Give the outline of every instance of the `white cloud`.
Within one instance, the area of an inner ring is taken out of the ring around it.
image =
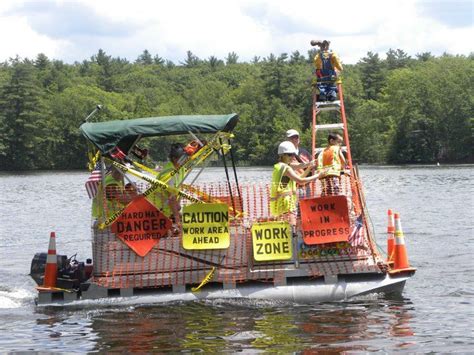
[[[54,40],[45,35],[39,34],[32,30],[29,26],[25,18],[17,17],[4,17],[0,19],[0,33],[2,33],[0,44],[0,60],[6,60],[11,57],[15,57],[18,53],[21,57],[35,58],[37,54],[42,53],[46,54],[49,57],[56,57],[60,52],[60,47],[67,45],[67,41],[61,40]]]
[[[187,49],[202,59],[213,55],[223,59],[229,52],[235,51],[241,60],[249,61],[255,56],[265,56],[298,50],[305,55],[310,48],[309,41],[314,38],[331,39],[332,48],[339,53],[345,63],[354,63],[371,51],[383,55],[390,48],[400,48],[412,55],[421,52],[430,51],[437,56],[445,52],[456,54],[468,54],[471,50],[470,42],[474,33],[472,24],[468,27],[453,27],[447,25],[456,22],[454,18],[443,23],[438,19],[444,16],[428,17],[427,11],[420,11],[419,2],[406,0],[372,1],[368,0],[329,2],[302,0],[249,0],[153,1],[141,0],[127,1],[97,0],[58,1],[46,0],[32,3],[24,1],[0,1],[0,29],[4,35],[0,37],[0,61],[18,55],[31,58],[42,52],[51,57],[70,61],[87,59],[101,48],[111,55],[125,57],[132,61],[145,49],[177,63],[185,59]],[[27,4],[47,5],[52,24],[47,35],[35,24],[33,11],[29,6],[29,13],[14,10]],[[80,18],[89,14],[94,20],[87,34],[68,33],[68,29],[81,27],[60,23],[62,14],[82,6],[86,8],[74,19],[81,23],[90,23],[91,18]],[[55,21],[59,23],[53,37],[51,33]],[[122,33],[117,31],[117,24],[121,24],[125,29]],[[97,22],[97,31],[93,30]]]

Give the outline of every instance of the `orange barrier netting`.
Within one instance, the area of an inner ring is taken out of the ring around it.
[[[337,192],[318,180],[298,190],[299,194],[308,198],[337,194],[346,196],[348,205],[351,227],[355,225],[358,216],[363,216],[363,226],[360,232],[361,244],[354,246],[347,242],[334,243],[311,246],[304,243],[299,221],[293,228],[294,255],[293,260],[257,262],[253,256],[251,226],[257,222],[276,220],[270,214],[270,184],[254,183],[239,186],[241,199],[236,185],[224,183],[198,184],[182,190],[200,199],[227,203],[230,207],[229,221],[230,245],[225,249],[201,250],[187,250],[183,248],[181,224],[175,223],[172,229],[166,236],[161,238],[144,257],[138,255],[112,232],[110,226],[99,230],[97,220],[93,217],[92,236],[94,266],[93,283],[109,288],[142,288],[165,287],[175,285],[199,284],[214,266],[216,270],[213,281],[233,284],[248,281],[276,282],[285,276],[286,271],[296,268],[310,277],[371,272],[384,272],[385,264],[375,245],[368,216],[365,210],[360,182],[354,171],[352,176],[342,175]],[[109,201],[102,205],[109,215],[125,206],[118,202],[114,204]],[[141,193],[147,189],[148,185],[139,183],[136,188]],[[181,199],[181,206],[190,205],[189,201]]]

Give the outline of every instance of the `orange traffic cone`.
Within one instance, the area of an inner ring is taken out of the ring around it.
[[[394,269],[391,273],[397,273],[411,271],[415,271],[417,268],[411,268],[409,264],[405,243],[404,236],[401,225],[400,217],[398,213],[394,213],[395,229],[395,234],[394,257]]]
[[[393,262],[394,258],[394,236],[395,230],[393,213],[391,209],[388,209],[388,215],[387,236],[387,262]]]
[[[57,280],[57,264],[56,247],[55,232],[51,232],[50,237],[49,243],[48,252],[46,263],[45,270],[43,285],[44,288],[55,288]]]

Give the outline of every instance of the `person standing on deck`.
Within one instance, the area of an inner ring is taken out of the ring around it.
[[[333,101],[337,100],[337,88],[335,84],[337,78],[339,74],[343,69],[342,65],[336,53],[329,50],[330,41],[325,40],[321,41],[314,40],[310,41],[312,46],[318,46],[320,49],[314,58],[314,64],[316,68],[316,86],[318,90],[318,97],[317,101]]]
[[[300,136],[298,131],[294,129],[286,130],[286,136],[288,141],[292,143],[295,147],[297,151],[290,164],[290,165],[294,170],[297,174],[302,175],[309,166],[315,166],[316,162],[311,159],[311,154],[304,148],[300,147]],[[299,189],[299,197],[308,197],[310,194],[310,189],[308,185],[306,189],[302,189],[303,185],[298,185]],[[305,176],[311,176],[311,171],[307,171]]]
[[[109,171],[105,176],[104,183],[105,181],[105,195],[101,182],[98,192],[93,200],[92,207],[92,216],[95,218],[105,217],[107,218],[111,215],[125,206],[137,196],[137,192],[134,186],[130,183],[124,186],[123,175],[116,167],[111,166]],[[106,204],[104,204],[104,195],[105,197]],[[105,209],[107,210],[107,214],[105,214]]]
[[[270,199],[270,212],[272,216],[283,218],[288,220],[292,225],[296,225],[297,207],[298,198],[297,193],[297,184],[304,184],[317,179],[324,175],[324,170],[313,176],[305,177],[314,165],[310,164],[302,175],[296,173],[290,165],[291,162],[297,153],[295,146],[290,141],[284,141],[279,145],[278,150],[279,161],[274,166],[272,175],[272,179]]]
[[[322,191],[321,196],[332,195],[340,195],[340,186],[341,174],[344,170],[346,163],[341,148],[343,140],[342,135],[330,133],[328,136],[328,146],[318,155],[318,171],[322,171],[324,169],[326,172],[325,176],[321,179],[322,187]]]
[[[300,136],[298,131],[294,129],[286,130],[286,136],[288,141],[292,143],[296,149],[296,153],[290,165],[294,170],[300,174],[304,171],[302,170],[306,168],[311,164],[311,154],[304,148],[300,147]]]
[[[169,161],[165,164],[157,176],[157,180],[161,178],[173,171],[176,171],[173,177],[168,181],[168,185],[175,188],[179,188],[185,177],[184,169],[181,168],[188,156],[185,151],[183,145],[179,143],[175,143],[171,145],[168,157]],[[178,197],[166,191],[158,191],[150,196],[150,201],[168,217],[174,218],[175,222],[179,224],[179,216],[180,206]]]

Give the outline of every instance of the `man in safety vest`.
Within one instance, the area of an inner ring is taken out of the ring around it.
[[[124,185],[122,173],[116,168],[112,166],[106,175],[104,180],[105,184],[105,190],[100,183],[96,196],[93,198],[92,212],[92,216],[96,218],[104,217],[107,218],[122,208],[137,196],[137,192],[133,185],[129,183],[125,187]]]
[[[337,78],[339,74],[343,69],[342,65],[336,53],[329,50],[330,42],[326,40],[322,41],[312,40],[311,43],[312,46],[319,46],[320,49],[314,58],[314,64],[316,68],[316,75],[317,79],[316,81],[318,92],[318,101],[333,101],[337,100],[337,88],[335,84]]]
[[[295,146],[290,141],[284,141],[279,145],[278,150],[279,162],[274,165],[270,195],[270,212],[272,216],[279,217],[287,220],[291,225],[296,225],[298,195],[297,197],[297,184],[304,184],[317,179],[325,173],[321,172],[313,176],[306,177],[307,171],[308,173],[313,165],[309,165],[306,171],[301,176],[294,171],[290,164],[297,152]]]
[[[304,148],[300,147],[300,136],[298,131],[294,129],[291,129],[286,131],[287,140],[294,144],[296,149],[296,153],[291,162],[290,165],[299,175],[303,174],[308,166],[315,166],[315,161],[311,159],[311,154]],[[307,197],[310,193],[308,184],[306,189],[300,189],[300,197]],[[306,174],[311,176],[311,171]],[[298,187],[302,187],[302,185],[298,185]]]
[[[162,168],[156,178],[160,179],[172,173],[173,175],[170,180],[167,181],[168,185],[175,188],[179,188],[185,177],[185,171],[181,167],[185,162],[187,160],[188,156],[184,149],[183,145],[179,143],[175,143],[171,145],[170,151],[168,156],[169,160]],[[178,197],[165,191],[158,191],[148,197],[153,204],[164,213],[167,217],[174,218],[175,222],[179,222],[179,213],[180,207]]]
[[[328,136],[328,146],[318,155],[318,171],[325,170],[326,174],[321,180],[322,186],[322,191],[321,196],[332,195],[339,195],[341,191],[340,186],[341,173],[343,172],[346,162],[341,149],[343,140],[342,135],[330,133]]]

